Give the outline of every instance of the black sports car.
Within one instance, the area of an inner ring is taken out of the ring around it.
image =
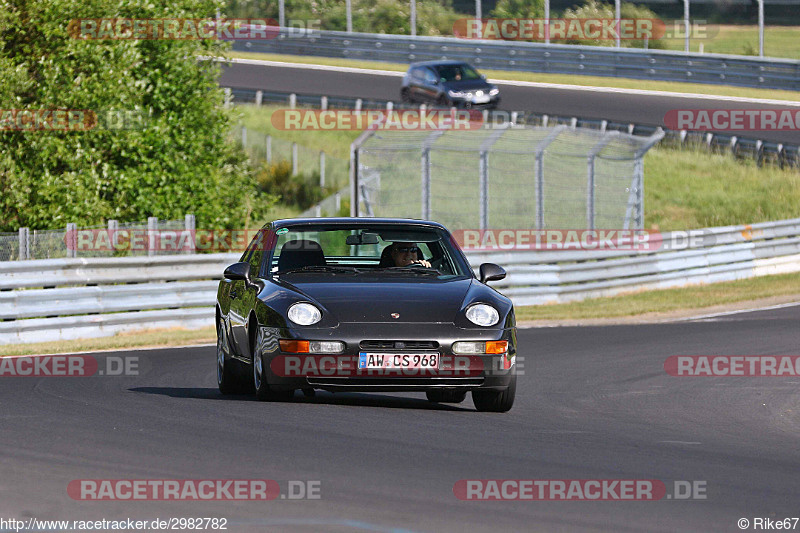
[[[481,264],[479,280],[449,232],[441,224],[413,220],[364,218],[282,219],[265,225],[238,261],[226,269],[218,290],[216,308],[218,385],[222,394],[254,391],[260,400],[292,399],[296,388],[311,396],[315,389],[335,391],[425,391],[430,401],[460,403],[470,390],[477,410],[503,412],[513,407],[516,385],[516,329],[513,302],[485,284],[505,277],[504,269],[491,263]]]
[[[494,85],[490,83],[470,65],[461,61],[444,60],[420,62],[411,64],[403,79],[401,87],[401,99],[408,103],[431,103],[442,106],[451,106],[467,108],[496,108],[500,102],[499,89]]]

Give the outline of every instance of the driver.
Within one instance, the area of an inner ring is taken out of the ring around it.
[[[395,242],[390,247],[390,254],[395,266],[399,267],[403,267],[411,265],[420,265],[431,269],[431,263],[419,257],[420,249],[415,243],[405,242]]]

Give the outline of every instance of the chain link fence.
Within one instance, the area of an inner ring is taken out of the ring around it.
[[[187,215],[183,220],[164,220],[152,217],[142,222],[119,222],[115,220],[109,220],[107,225],[85,226],[78,227],[72,222],[63,229],[37,230],[21,228],[16,232],[0,233],[0,261],[8,261],[81,257],[107,257],[173,255],[179,253],[188,253],[194,250],[184,248],[179,250],[164,245],[161,241],[170,237],[169,233],[176,234],[189,231],[188,237],[192,238],[186,242],[194,242],[195,221],[193,215]]]
[[[643,157],[646,151],[663,137],[661,130],[649,137],[563,125],[540,127],[510,123],[490,124],[475,130],[400,131],[380,130],[367,132],[352,145],[354,165],[353,184],[359,199],[354,211],[358,216],[405,217],[438,220],[452,229],[548,228],[571,229],[596,229],[610,228],[641,229],[644,223],[643,187]]]

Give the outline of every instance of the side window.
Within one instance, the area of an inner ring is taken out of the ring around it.
[[[436,75],[433,71],[429,69],[425,69],[425,83],[431,85],[436,83],[437,79],[438,79]]]
[[[413,81],[418,82],[422,82],[424,79],[424,73],[425,69],[421,68],[416,68],[412,70],[411,77]]]

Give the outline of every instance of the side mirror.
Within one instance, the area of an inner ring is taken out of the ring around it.
[[[241,281],[249,282],[250,264],[246,262],[239,262],[231,265],[226,268],[223,274],[224,278],[234,281],[240,280]]]
[[[482,283],[486,283],[490,281],[495,281],[504,279],[506,276],[506,271],[501,267],[492,263],[484,263],[479,266],[480,279]]]

